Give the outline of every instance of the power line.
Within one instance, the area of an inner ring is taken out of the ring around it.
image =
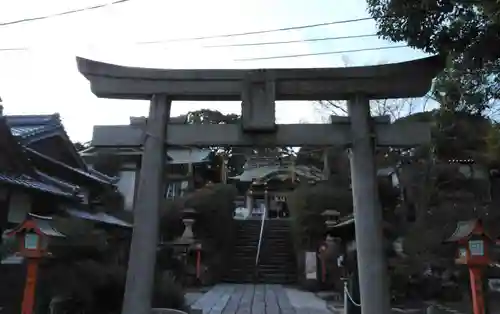
[[[16,47],[12,48],[0,48],[0,51],[26,51],[30,49],[29,47]]]
[[[329,55],[345,53],[352,53],[366,51],[385,50],[389,49],[393,49],[407,47],[409,47],[405,45],[400,45],[396,46],[377,47],[373,48],[367,48],[351,50],[337,51],[326,52],[312,53],[304,54],[286,55],[274,56],[262,57],[250,58],[236,59],[233,61],[248,61],[261,60],[280,59],[289,58],[306,57],[310,56]]]
[[[68,11],[61,12],[44,16],[23,19],[0,23],[0,26],[6,26],[23,23],[47,19],[66,15],[97,9],[116,4],[123,3],[130,1],[131,0],[115,0],[115,1],[108,3],[96,5],[79,9],[76,9]]]
[[[211,39],[223,38],[244,36],[269,33],[285,31],[304,29],[324,26],[349,23],[364,21],[367,20],[372,20],[371,16],[365,18],[361,18],[329,22],[313,24],[304,25],[273,29],[246,32],[215,35],[207,36],[184,38],[172,39],[153,41],[148,41],[138,42],[138,44],[148,44],[169,43],[174,42],[193,41]]]
[[[249,43],[234,44],[218,45],[207,45],[199,46],[202,48],[216,48],[239,47],[254,46],[271,45],[288,44],[295,43],[310,42],[327,41],[347,39],[365,38],[372,37],[376,37],[378,34],[365,34],[361,35],[353,35],[347,36],[329,37],[317,38],[280,41],[257,42]],[[30,47],[17,47],[13,48],[0,48],[0,51],[17,51],[30,50]],[[132,44],[138,44],[137,42]]]
[[[211,45],[201,46],[204,48],[212,48],[235,47],[255,46],[270,45],[284,44],[297,43],[308,42],[327,41],[334,40],[349,39],[360,38],[375,37],[379,35],[375,34],[366,34],[364,35],[355,35],[349,36],[329,37],[318,38],[304,39],[295,40],[281,41],[258,42],[250,43],[230,44],[222,45]]]
[[[247,32],[197,37],[172,39],[168,40],[148,41],[142,41],[136,42],[133,44],[151,44],[170,43],[192,41],[221,38],[236,37],[285,31],[304,29],[330,25],[350,23],[371,20],[371,17],[364,17],[366,18],[361,18],[337,21],[304,25],[281,28]],[[378,36],[375,34],[369,34],[365,35],[359,35],[335,37],[317,38],[298,40],[267,42],[247,43],[231,45],[209,46],[202,46],[205,48],[240,46],[250,46],[269,45],[284,44],[298,42],[310,42],[331,40],[353,38],[371,37]],[[76,13],[105,7],[106,6],[131,1],[129,0],[117,0],[110,3],[97,5],[80,9],[77,9],[39,17],[29,18],[13,21],[0,23],[0,26],[7,26],[27,22],[40,20]],[[30,47],[23,47],[19,48],[0,48],[0,51],[23,51],[30,50]]]

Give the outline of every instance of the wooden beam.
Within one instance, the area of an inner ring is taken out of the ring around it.
[[[348,99],[354,94],[360,93],[375,99],[415,97],[423,96],[429,91],[432,79],[444,68],[444,59],[438,56],[406,62],[374,66],[310,69],[274,69],[252,70],[243,69],[223,70],[216,69],[206,70],[169,70],[128,67],[109,64],[81,58],[77,58],[78,70],[90,81],[92,92],[99,97],[125,99],[150,99],[151,95],[159,93],[166,93],[175,100],[241,100],[244,89],[244,82],[260,76],[274,81],[276,93],[275,100],[337,100]]]
[[[277,125],[276,133],[244,133],[240,125],[234,124],[200,124],[188,125],[170,124],[168,128],[167,141],[168,145],[185,146],[199,146],[203,147],[214,146],[238,146],[261,147],[292,146],[314,146],[349,145],[351,141],[350,123],[338,123],[336,124],[289,124]],[[416,122],[409,124],[395,124],[377,123],[376,128],[377,146],[411,147],[427,143],[430,139],[430,129],[429,124]],[[95,126],[92,141],[92,146],[142,146],[145,134],[141,128],[127,125],[120,126]]]

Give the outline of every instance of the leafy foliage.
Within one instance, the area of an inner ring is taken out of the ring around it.
[[[290,210],[290,216],[292,220],[292,227],[295,246],[297,250],[316,250],[318,246],[324,239],[326,230],[325,227],[325,219],[321,214],[326,210],[336,210],[345,215],[352,212],[352,198],[349,186],[338,182],[326,182],[313,185],[303,184],[298,187],[291,193],[287,199],[287,203]]]
[[[58,296],[64,300],[59,306],[65,308],[70,313],[83,310],[88,313],[100,313],[104,314],[119,313],[122,307],[125,284],[126,268],[116,265],[109,264],[87,259],[88,260],[64,261],[58,260],[54,261],[43,269],[43,276],[41,284],[45,289],[44,293],[49,299]],[[153,301],[153,307],[167,307],[186,311],[186,305],[183,290],[168,273],[163,273],[156,276]]]
[[[288,156],[292,153],[291,149],[287,147],[272,148],[242,147],[210,147],[220,156],[222,156],[228,160],[227,166],[229,171],[229,176],[234,176],[243,172],[243,167],[246,161],[247,157],[255,155],[259,156],[276,157]],[[191,124],[237,124],[241,123],[241,116],[236,114],[223,114],[219,111],[208,109],[201,109],[201,110],[189,112],[186,117],[186,123]]]
[[[500,38],[498,37],[500,24],[485,12],[485,4],[492,4],[489,0],[475,1],[462,0],[456,1],[431,0],[427,1],[413,0],[367,0],[369,12],[376,21],[379,29],[378,34],[384,38],[397,42],[406,41],[410,46],[421,49],[429,53],[451,54],[457,57],[461,57],[469,65],[480,67],[486,62],[495,61],[500,57]],[[500,3],[495,5],[491,5],[490,10],[498,10]]]
[[[432,126],[432,141],[430,146],[418,148],[413,154],[400,155],[398,159],[402,163],[399,175],[403,197],[402,209],[399,214],[404,227],[401,231],[404,236],[404,251],[408,254],[413,270],[424,267],[428,262],[451,266],[455,252],[453,246],[443,244],[443,240],[451,235],[459,221],[480,218],[484,220],[490,231],[497,235],[499,230],[496,226],[500,218],[494,209],[498,201],[496,195],[492,195],[496,180],[490,176],[490,169],[498,164],[499,155],[497,153],[499,134],[496,126],[487,119],[478,115],[460,111],[442,109],[431,112],[410,116],[395,123],[404,123],[410,121],[423,121],[430,122]],[[472,164],[456,162],[452,160],[475,160]]]
[[[83,150],[89,147],[88,143],[75,142],[74,144],[73,144],[75,148],[78,152]]]
[[[165,308],[176,309],[186,311],[188,310],[185,298],[183,289],[174,279],[169,272],[163,272],[156,276],[155,288],[153,296],[152,305],[155,308]]]
[[[234,186],[222,184],[212,184],[205,187],[169,203],[162,213],[161,220],[161,233],[165,241],[169,241],[174,239],[181,235],[184,229],[182,221],[182,209],[187,208],[193,208],[197,213],[196,219],[193,229],[195,237],[202,242],[204,261],[215,280],[225,269],[225,264],[226,258],[232,251],[235,234],[235,227],[233,218],[234,202],[237,192]]]
[[[491,0],[473,1],[464,0],[458,1],[450,1],[432,0],[426,1],[408,0],[367,0],[369,11],[377,23],[379,36],[394,42],[405,42],[410,46],[434,54],[441,54],[449,57],[447,69],[439,76],[436,82],[433,95],[441,105],[451,110],[458,110],[470,113],[487,113],[500,97],[499,81],[500,57],[500,26],[498,15],[500,4]]]

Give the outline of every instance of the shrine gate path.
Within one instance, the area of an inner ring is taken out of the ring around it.
[[[287,288],[281,285],[271,285],[261,284],[257,285],[249,284],[220,284],[215,286],[197,300],[191,300],[191,308],[196,309],[201,309],[204,314],[290,314],[328,314],[333,313],[327,309],[326,302],[320,299],[310,292],[306,292]]]

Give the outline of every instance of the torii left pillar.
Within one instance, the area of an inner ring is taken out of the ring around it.
[[[151,314],[151,298],[154,286],[154,275],[156,263],[156,254],[159,231],[159,219],[160,207],[163,203],[163,194],[165,174],[167,125],[170,117],[171,101],[166,94],[154,95],[151,100],[149,116],[147,122],[139,185],[137,199],[142,201],[134,203],[134,227],[130,251],[123,307],[122,314]]]

